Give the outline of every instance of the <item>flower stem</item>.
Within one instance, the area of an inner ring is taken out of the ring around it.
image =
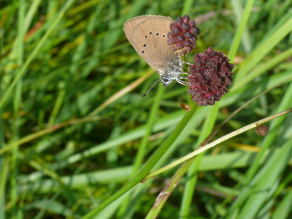
[[[120,197],[139,183],[143,180],[159,160],[165,153],[170,147],[178,137],[184,129],[192,117],[195,113],[199,105],[195,104],[194,104],[190,111],[186,112],[186,113],[174,131],[155,153],[143,168],[127,183],[119,190],[105,201],[102,203],[97,207],[81,218],[84,219],[89,219],[91,218],[108,205]]]
[[[168,165],[158,170],[151,173],[145,177],[144,181],[159,174],[168,170],[186,161],[203,152],[213,147],[222,142],[242,133],[246,131],[256,127],[256,126],[281,116],[290,113],[288,112],[292,112],[292,108],[282,112],[266,118],[253,123],[235,131],[220,138],[203,147],[200,148],[187,155]]]

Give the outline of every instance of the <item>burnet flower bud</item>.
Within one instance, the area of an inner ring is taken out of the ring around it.
[[[180,56],[184,56],[188,53],[191,53],[192,49],[195,48],[197,39],[196,35],[199,34],[200,30],[196,27],[196,23],[195,21],[190,19],[191,18],[187,15],[182,16],[184,17],[178,17],[175,21],[170,24],[170,28],[171,30],[168,34],[168,44],[171,45],[176,54]]]

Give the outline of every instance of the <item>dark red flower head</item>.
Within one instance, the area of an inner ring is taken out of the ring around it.
[[[194,20],[190,20],[190,18],[187,14],[182,17],[178,17],[175,21],[170,24],[170,28],[171,30],[168,34],[168,44],[171,45],[173,49],[177,55],[184,56],[188,53],[191,53],[191,51],[196,45],[197,38],[196,35],[199,34],[200,30],[196,27],[196,23]]]
[[[223,95],[227,92],[228,87],[231,85],[232,77],[232,70],[235,65],[228,63],[229,59],[221,52],[213,51],[210,46],[204,53],[199,53],[194,56],[194,60],[195,64],[190,66],[190,74],[188,77],[188,82],[189,86],[188,93],[192,96],[192,100],[196,102],[201,106],[214,105],[215,101],[219,101]]]

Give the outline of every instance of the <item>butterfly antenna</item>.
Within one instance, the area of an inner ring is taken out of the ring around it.
[[[156,83],[160,81],[160,79],[155,82],[153,84],[150,88],[143,96],[144,98],[146,96],[155,85]]]

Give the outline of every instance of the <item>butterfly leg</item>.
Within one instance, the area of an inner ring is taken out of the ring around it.
[[[177,79],[177,82],[185,86],[186,86],[186,82],[180,81],[182,80]]]
[[[182,71],[178,77],[179,77],[179,80],[183,80],[183,82],[188,81],[188,79],[189,73],[183,72]]]
[[[184,77],[176,77],[176,81],[181,84],[185,86],[187,85],[187,82],[185,80],[188,78]]]
[[[191,65],[193,64],[183,61],[180,61],[184,64]]]

